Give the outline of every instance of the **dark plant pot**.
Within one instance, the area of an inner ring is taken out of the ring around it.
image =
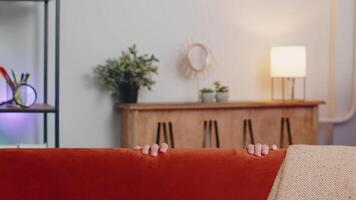
[[[135,84],[123,83],[119,85],[119,99],[120,103],[137,103],[138,97],[139,86]]]

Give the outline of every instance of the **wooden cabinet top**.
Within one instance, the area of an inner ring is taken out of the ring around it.
[[[222,109],[255,108],[273,108],[296,107],[315,107],[326,102],[318,100],[293,100],[295,101],[287,100],[283,101],[279,100],[261,100],[259,101],[234,101],[223,103],[204,103],[198,102],[176,103],[149,103],[127,104],[116,104],[115,107],[121,110],[130,110],[134,111],[135,110],[139,111],[149,110],[153,111],[156,110],[203,110]]]

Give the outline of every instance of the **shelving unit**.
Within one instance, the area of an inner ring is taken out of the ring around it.
[[[43,62],[44,78],[43,76],[44,82],[43,103],[34,105],[30,108],[22,108],[11,106],[0,106],[0,113],[43,113],[43,140],[44,144],[48,144],[48,114],[54,114],[55,125],[54,129],[55,133],[54,142],[56,148],[60,148],[59,127],[59,98],[60,64],[60,0],[0,0],[4,2],[38,2],[44,4],[44,44],[44,58]],[[49,40],[48,36],[49,22],[49,2],[55,2],[55,52],[54,50],[55,58],[55,64],[54,68],[55,76],[54,75],[55,99],[54,106],[48,104],[48,48]]]

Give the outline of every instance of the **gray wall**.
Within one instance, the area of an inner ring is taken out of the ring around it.
[[[161,59],[159,75],[155,77],[157,83],[152,91],[140,90],[139,102],[169,102],[197,100],[197,88],[208,86],[215,80],[220,80],[231,87],[231,96],[232,100],[266,99],[270,98],[269,57],[269,47],[281,45],[306,45],[308,49],[308,98],[327,100],[329,93],[328,83],[329,77],[331,1],[321,0],[272,0],[268,1],[252,0],[179,0],[174,1],[156,0],[107,0],[103,1],[85,0],[62,0],[61,81],[61,144],[65,147],[110,147],[119,145],[119,120],[113,108],[113,103],[109,95],[93,81],[92,68],[98,64],[104,63],[107,58],[117,57],[121,51],[136,42],[141,52],[153,53]],[[7,3],[0,3],[0,63],[20,69],[23,65],[28,67],[37,76],[33,77],[34,84],[40,89],[41,74],[39,69],[42,65],[40,48],[42,43],[38,35],[42,35],[41,24],[35,21],[42,16],[41,8],[31,3]],[[338,0],[337,37],[337,59],[335,116],[346,112],[351,102],[352,42],[352,0]],[[206,44],[212,51],[216,61],[214,67],[204,76],[194,79],[190,79],[182,75],[179,64],[182,53],[192,42],[200,42]],[[6,120],[0,119],[0,131],[2,143],[19,142],[19,138],[26,138],[25,142],[39,141],[39,137],[42,133],[39,125],[40,117],[29,117],[28,127],[35,126],[34,131],[29,131],[20,122],[16,129],[20,129],[19,134],[15,137]],[[336,128],[334,140],[336,144],[356,145],[356,137],[353,132],[355,124],[351,122]],[[326,116],[328,110],[326,105],[320,111],[321,116]]]

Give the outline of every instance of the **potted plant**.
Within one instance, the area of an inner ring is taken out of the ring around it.
[[[210,88],[204,88],[200,90],[200,98],[202,102],[206,103],[210,103],[215,101],[214,90]]]
[[[118,97],[120,103],[137,103],[138,92],[141,87],[145,87],[149,90],[151,90],[152,85],[156,84],[152,77],[153,74],[158,74],[158,67],[155,65],[160,61],[153,55],[139,55],[135,44],[134,46],[128,48],[128,51],[123,51],[121,55],[118,59],[108,59],[105,65],[99,65],[94,68],[94,73],[96,78],[114,97]]]
[[[219,81],[215,81],[217,82],[214,82],[215,91],[216,93],[215,97],[217,102],[227,102],[229,99],[229,87],[227,86],[222,85]]]

